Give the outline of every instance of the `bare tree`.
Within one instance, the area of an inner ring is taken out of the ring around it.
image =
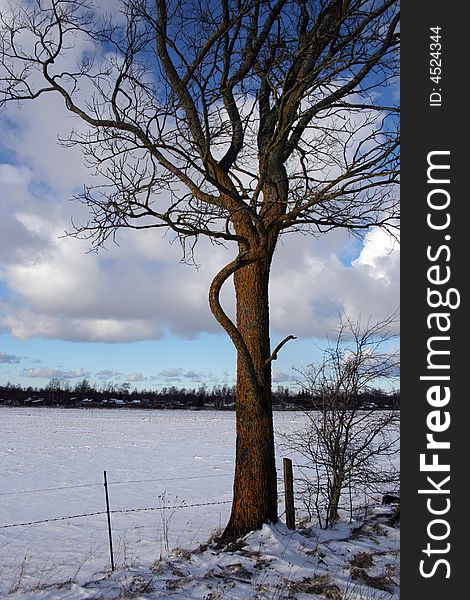
[[[123,0],[113,18],[101,15],[88,0],[31,0],[2,16],[0,105],[57,93],[82,125],[64,143],[80,146],[99,183],[85,188],[79,199],[90,208],[90,222],[76,228],[75,235],[88,237],[97,249],[121,229],[169,228],[179,236],[188,259],[199,237],[208,236],[215,244],[233,243],[237,254],[214,278],[208,294],[212,312],[237,349],[237,438],[233,508],[224,538],[234,537],[278,519],[271,399],[271,364],[286,339],[272,352],[270,345],[268,291],[271,262],[280,234],[302,230],[318,235],[340,227],[359,234],[374,225],[391,229],[397,224],[397,110],[383,93],[397,76],[398,26],[397,0],[154,0]],[[236,322],[231,321],[219,301],[221,287],[232,275],[236,297]]]
[[[298,478],[298,492],[311,518],[314,512],[321,526],[327,527],[338,520],[342,497],[347,494],[350,517],[357,499],[388,491],[399,482],[399,472],[393,460],[399,452],[399,414],[397,407],[379,411],[372,401],[374,387],[392,383],[398,377],[399,352],[393,345],[396,313],[377,323],[362,323],[360,318],[354,322],[347,318],[342,319],[333,342],[325,349],[321,360],[301,372],[301,384],[310,392],[314,403],[314,412],[305,412],[309,423],[301,430],[284,436],[283,448],[295,451],[308,461],[302,468],[303,477]]]
[[[47,385],[45,389],[48,397],[48,401],[50,404],[54,404],[54,402],[60,402],[63,397],[63,391],[65,388],[65,382],[58,377],[52,377]]]

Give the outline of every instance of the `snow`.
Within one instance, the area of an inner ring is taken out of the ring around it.
[[[250,535],[242,548],[222,553],[211,546],[197,553],[184,552],[206,542],[214,530],[226,524],[230,507],[234,453],[234,413],[210,411],[173,411],[25,408],[0,408],[0,452],[3,473],[0,494],[0,526],[104,511],[103,470],[107,470],[111,510],[144,508],[181,507],[111,514],[116,571],[110,574],[106,514],[0,529],[0,596],[23,600],[42,599],[118,598],[121,592],[141,598],[197,598],[209,600],[220,598],[311,598],[315,590],[334,600],[339,588],[351,598],[396,598],[398,538],[400,531],[386,524],[391,508],[376,508],[358,535],[350,535],[358,523],[340,525],[333,531],[309,530],[303,534],[290,532],[281,522]],[[302,413],[275,413],[275,427],[283,432],[301,427],[305,420]],[[361,552],[373,555],[373,563],[367,570],[350,566],[350,560]],[[374,577],[390,591],[370,588]],[[218,503],[194,507],[188,505]]]
[[[303,533],[291,532],[282,524],[264,526],[262,530],[251,534],[235,549],[222,552],[213,545],[191,553],[176,550],[168,558],[155,561],[150,565],[132,565],[112,573],[103,573],[93,580],[82,585],[72,582],[39,588],[29,592],[18,592],[8,597],[16,600],[95,599],[119,600],[125,598],[191,600],[253,600],[326,598],[332,600],[398,600],[398,531],[383,524],[371,522],[353,536],[350,528],[339,527],[323,541],[315,530]],[[372,567],[367,569],[353,566],[358,557],[367,557]],[[364,579],[368,580],[373,585],[365,585]]]

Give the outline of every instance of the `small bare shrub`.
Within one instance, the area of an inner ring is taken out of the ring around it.
[[[373,558],[371,554],[366,552],[362,552],[357,554],[351,559],[350,564],[354,567],[365,568],[370,568],[373,564]]]
[[[395,337],[393,328],[397,315],[393,314],[379,322],[362,324],[361,319],[354,322],[346,317],[342,318],[335,337],[323,351],[323,358],[300,373],[302,386],[308,391],[313,403],[313,410],[305,412],[308,423],[303,429],[283,436],[282,449],[300,454],[306,462],[296,479],[297,494],[311,519],[316,516],[321,527],[326,528],[338,521],[340,508],[346,509],[352,519],[360,497],[367,498],[398,486],[400,475],[393,461],[399,451],[399,412],[392,407],[379,411],[373,402],[375,386],[387,381],[392,382],[398,375],[399,353],[392,348]]]

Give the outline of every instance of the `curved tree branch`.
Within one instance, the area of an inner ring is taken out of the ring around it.
[[[288,341],[292,340],[297,339],[297,336],[292,335],[288,335],[281,341],[272,353],[270,357],[265,361],[265,366],[268,366],[270,363],[278,358],[278,353],[281,349]]]
[[[231,275],[237,271],[263,257],[248,251],[240,252],[238,256],[219,271],[214,278],[211,284],[209,292],[209,305],[214,316],[219,323],[224,329],[231,339],[247,371],[250,383],[254,390],[258,390],[261,386],[257,376],[253,360],[242,335],[236,326],[223,309],[220,302],[220,292],[223,285]]]

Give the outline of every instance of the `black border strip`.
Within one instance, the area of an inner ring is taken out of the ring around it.
[[[402,219],[401,308],[402,354],[401,417],[402,429],[401,586],[404,599],[440,600],[465,596],[467,568],[466,538],[470,535],[468,484],[470,477],[468,441],[470,435],[468,416],[469,395],[466,374],[470,369],[467,346],[469,332],[465,287],[469,269],[466,264],[468,255],[469,189],[464,185],[470,141],[467,113],[469,109],[464,90],[468,85],[468,42],[470,34],[467,3],[402,1],[402,73],[401,84],[402,176],[401,193]],[[426,449],[430,432],[434,434],[433,439],[450,443],[450,448]],[[431,62],[440,49],[441,78],[435,82],[430,79],[439,63]],[[440,27],[439,46],[431,47],[431,27]],[[428,465],[434,460],[439,465],[434,472],[420,466],[420,454],[426,454],[422,462]],[[450,166],[449,170],[436,168],[427,173],[430,163]],[[429,354],[429,349],[449,351],[449,354]],[[428,206],[441,203],[442,210]],[[447,316],[430,317],[431,313],[440,313]],[[437,229],[449,220],[448,226]]]

